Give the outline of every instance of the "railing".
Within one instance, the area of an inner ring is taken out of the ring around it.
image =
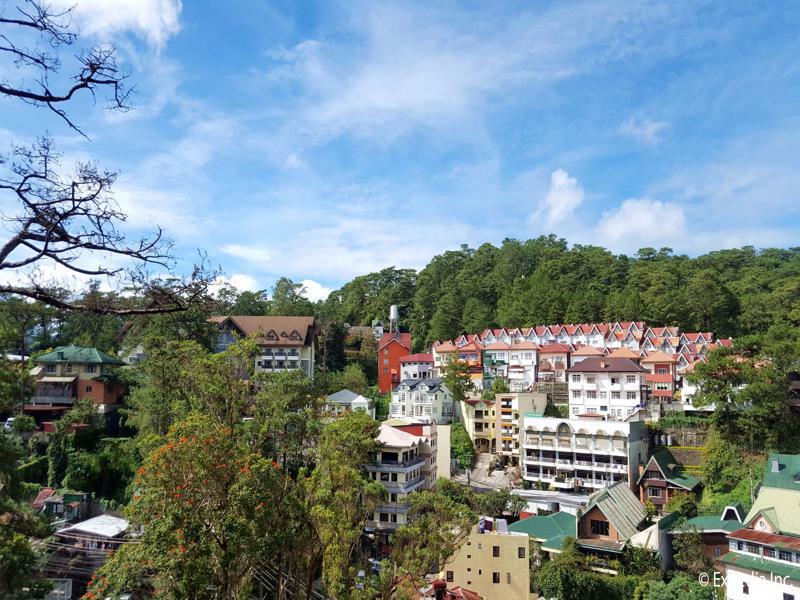
[[[37,395],[30,398],[31,404],[59,404],[72,405],[74,402],[74,398],[71,396],[55,396]]]
[[[378,461],[368,464],[367,467],[368,471],[376,471],[397,472],[423,465],[426,459],[419,457],[405,461]]]

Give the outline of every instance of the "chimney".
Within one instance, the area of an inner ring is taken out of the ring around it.
[[[600,361],[600,367],[601,369],[605,369],[606,367],[606,363],[604,358],[603,357]]]
[[[771,462],[771,471],[774,473],[778,473],[780,470],[780,464],[778,459],[772,459]]]

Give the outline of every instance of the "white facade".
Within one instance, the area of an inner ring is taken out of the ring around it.
[[[769,599],[784,600],[788,598],[800,599],[800,582],[791,578],[769,572],[768,567],[765,572],[755,571],[748,569],[740,569],[730,565],[726,565],[726,578],[725,583],[727,600],[742,600]],[[722,578],[718,577],[718,585],[722,585]]]
[[[524,415],[520,433],[521,439],[521,459],[523,479],[539,486],[547,485],[556,490],[588,493],[624,480],[629,485],[638,479],[640,464],[648,458],[649,436],[645,421],[620,422],[608,421],[593,418],[577,419],[565,419]]]
[[[400,358],[400,364],[401,380],[412,379],[428,379],[433,377],[433,361],[431,356],[431,360],[407,360],[407,358]]]
[[[638,410],[643,405],[642,388],[646,383],[644,372],[638,371],[606,372],[573,372],[568,372],[569,405],[570,415],[595,414],[611,419],[622,421]]]
[[[444,423],[450,423],[454,418],[454,409],[452,395],[439,377],[425,380],[403,380],[392,392],[392,397],[389,414],[389,418],[412,417],[427,422],[434,421]]]

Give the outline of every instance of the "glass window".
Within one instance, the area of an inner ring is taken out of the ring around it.
[[[524,559],[526,555],[526,548],[524,547],[519,547],[518,550],[518,557]]]
[[[609,524],[607,521],[603,521],[592,519],[590,522],[590,530],[592,535],[596,535],[609,536]]]
[[[499,584],[500,582],[500,573],[498,572],[493,572],[493,584]]]
[[[493,546],[492,551],[493,557],[499,557],[500,555],[500,547],[498,546]]]
[[[790,552],[783,551],[779,551],[779,559],[783,561],[786,561],[790,562],[792,561],[792,557]]]
[[[446,571],[446,581],[448,582],[452,582],[454,581],[453,577],[454,577],[453,571]]]

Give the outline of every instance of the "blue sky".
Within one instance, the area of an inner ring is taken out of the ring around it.
[[[418,268],[442,250],[553,232],[573,243],[598,243],[620,253],[664,245],[691,254],[740,245],[797,246],[800,234],[800,3],[787,1],[743,2],[451,2],[433,3],[238,1],[223,4],[202,0],[78,0],[75,21],[88,39],[118,44],[137,88],[136,109],[123,115],[94,110],[88,102],[72,110],[92,140],[73,135],[54,117],[26,106],[0,100],[0,142],[25,141],[47,128],[55,137],[67,161],[91,158],[121,173],[115,192],[134,233],[158,222],[175,241],[181,269],[191,264],[199,247],[239,288],[264,289],[282,274],[307,284],[309,297],[317,298],[356,275],[393,265]]]

